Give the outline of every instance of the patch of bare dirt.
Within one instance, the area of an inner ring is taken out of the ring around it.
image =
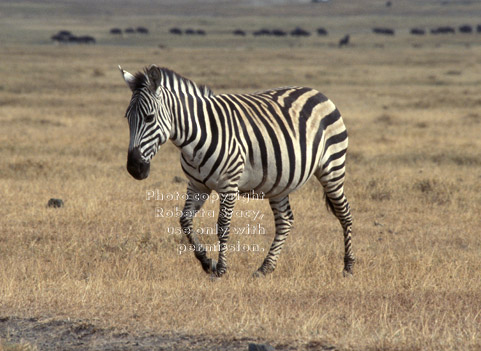
[[[210,350],[235,351],[240,350],[245,351],[249,349],[249,343],[260,342],[249,338],[218,339],[207,336],[196,336],[171,333],[162,334],[142,333],[135,335],[110,329],[103,329],[84,321],[61,320],[49,318],[42,319],[36,318],[0,317],[0,342],[7,344],[28,344],[35,350],[56,350],[69,351],[90,350],[109,351],[134,350],[138,351],[145,350],[178,350],[201,351]],[[294,345],[277,345],[274,350],[297,350]]]

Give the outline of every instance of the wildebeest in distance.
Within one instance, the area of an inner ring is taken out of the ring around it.
[[[276,29],[272,30],[272,35],[277,36],[286,36],[287,34],[286,32],[280,29]]]
[[[178,28],[174,27],[175,28],[171,28],[169,31],[169,33],[176,35],[182,35],[182,30]]]
[[[319,27],[318,29],[317,27],[317,34],[321,36],[325,36],[328,35],[328,31],[324,28],[323,27]]]
[[[299,27],[297,27],[289,33],[291,34],[289,35],[298,37],[305,36],[310,36],[310,32],[307,31]]]
[[[237,36],[246,36],[246,32],[245,31],[240,29],[237,29],[233,31],[233,34]]]
[[[200,29],[187,28],[184,32],[187,35],[206,35],[206,32],[204,30]]]
[[[420,28],[412,28],[410,31],[411,34],[414,35],[425,35],[425,30]]]
[[[134,28],[130,27],[128,29],[127,27],[124,31],[125,33],[129,33],[130,34],[135,33],[135,32]]]
[[[258,30],[253,33],[254,36],[267,36],[271,35],[271,31],[267,29],[263,28],[263,29]]]
[[[120,35],[122,34],[122,30],[119,28],[114,28],[110,29],[110,34],[116,35]]]
[[[455,33],[455,29],[453,27],[447,26],[442,26],[440,27],[431,29],[430,32],[435,35],[440,34],[453,34]]]
[[[74,35],[69,31],[61,31],[56,34],[51,37],[51,38],[54,42],[63,44],[72,43],[77,44],[75,43],[86,44],[94,44],[96,41],[94,37],[90,36],[79,36],[79,37]]]
[[[478,24],[477,27],[477,33],[481,33],[481,24]]]
[[[149,34],[149,30],[147,28],[143,27],[137,27],[136,30],[137,33],[144,34]]]
[[[391,36],[395,34],[395,33],[394,29],[381,27],[376,27],[371,30],[376,34],[387,35],[391,35]]]
[[[63,36],[67,37],[72,36],[72,32],[67,30],[60,30],[57,34],[57,35],[62,36]]]
[[[55,34],[56,35],[51,36],[51,40],[55,41],[53,42],[63,43],[67,43],[69,42],[71,37],[73,37],[73,35],[70,31],[64,30],[62,30]]]
[[[340,39],[339,43],[339,47],[346,46],[349,44],[350,40],[350,36],[351,35],[347,34],[342,38]]]
[[[178,35],[186,34],[187,35],[199,35],[204,36],[206,35],[206,31],[201,29],[186,28],[183,32],[182,29],[175,27],[174,27],[169,30],[169,31],[171,34]]]
[[[469,34],[473,32],[473,29],[471,25],[466,25],[468,24],[464,25],[463,25],[458,28],[458,29],[460,33]]]

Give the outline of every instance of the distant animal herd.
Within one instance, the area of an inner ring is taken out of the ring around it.
[[[87,35],[79,36],[72,34],[72,32],[65,30],[61,30],[56,34],[51,37],[51,40],[55,42],[56,43],[65,43],[86,44],[95,44],[96,42],[95,38]]]
[[[229,33],[234,36],[244,37],[249,34],[255,37],[269,36],[278,37],[284,37],[288,36],[297,37],[309,37],[312,33],[300,27],[289,30],[261,28],[261,29],[250,31],[246,31],[242,29],[235,29]],[[470,34],[476,32],[481,34],[481,23],[474,27],[468,24],[465,24],[458,27],[446,26],[441,26],[427,30],[423,28],[410,28],[410,35],[421,36],[429,33],[432,35],[442,35],[459,33],[466,34]],[[95,44],[96,40],[94,37],[87,35],[78,36],[67,30],[61,30],[50,38],[54,43],[65,44]],[[114,36],[133,35],[137,34],[146,35],[150,34],[149,29],[142,27],[130,27],[125,29],[117,28],[111,28],[109,33]],[[176,27],[171,27],[168,32],[172,35],[179,36],[185,35],[190,36],[207,36],[207,31],[200,29],[188,28],[184,29]],[[373,27],[372,32],[379,35],[394,36],[396,31],[392,28],[382,27]],[[319,27],[313,32],[319,36],[328,36],[328,30],[323,27]],[[338,41],[340,47],[349,45],[350,40],[350,36],[346,35]]]

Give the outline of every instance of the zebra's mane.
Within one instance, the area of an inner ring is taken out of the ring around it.
[[[170,69],[164,67],[160,68],[156,67],[161,76],[157,78],[162,86],[170,90],[175,92],[180,93],[177,89],[177,87],[184,85],[187,91],[192,90],[196,95],[203,96],[210,96],[214,95],[213,91],[205,85],[199,85],[191,80],[184,77]],[[145,68],[143,72],[139,72],[135,74],[135,82],[134,89],[139,89],[145,87],[145,86],[150,87],[151,83],[149,76],[149,70],[152,68]]]

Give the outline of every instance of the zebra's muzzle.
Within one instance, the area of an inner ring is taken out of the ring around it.
[[[132,175],[135,179],[140,180],[147,178],[149,174],[150,168],[150,163],[146,162],[142,159],[141,154],[139,148],[134,148],[128,152],[127,169],[130,175]]]

